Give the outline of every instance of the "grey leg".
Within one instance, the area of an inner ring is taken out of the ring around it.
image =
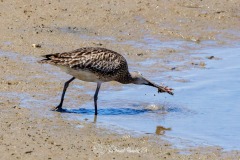
[[[97,83],[97,87],[94,95],[94,99],[95,111],[95,115],[97,115],[97,105],[98,93],[100,89],[101,85],[101,83]]]
[[[62,106],[64,99],[65,93],[69,85],[75,78],[76,77],[72,77],[71,79],[66,82],[65,82],[62,94],[60,104],[52,110],[56,111],[62,111]]]

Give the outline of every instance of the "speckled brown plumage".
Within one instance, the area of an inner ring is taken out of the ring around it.
[[[47,63],[59,66],[63,66],[68,67],[74,70],[82,70],[91,72],[95,74],[96,74],[99,79],[99,81],[113,81],[113,80],[125,83],[123,82],[126,76],[128,77],[129,75],[128,67],[126,59],[120,54],[111,50],[105,49],[106,48],[92,47],[86,47],[84,48],[80,48],[76,50],[70,52],[58,53],[46,55],[44,56],[46,59],[41,60],[40,63]]]

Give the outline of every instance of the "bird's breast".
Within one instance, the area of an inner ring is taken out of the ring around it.
[[[96,82],[103,81],[97,74],[87,70],[78,69],[78,70],[70,68],[70,67],[61,66],[60,68],[67,73],[71,75],[80,80],[86,81],[89,82]]]

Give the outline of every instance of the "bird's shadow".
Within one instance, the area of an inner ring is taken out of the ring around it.
[[[98,115],[135,115],[142,114],[147,112],[151,112],[151,110],[147,109],[140,109],[124,108],[107,108],[105,109],[98,109]],[[95,110],[93,109],[80,108],[78,109],[70,109],[66,108],[61,111],[61,112],[66,113],[74,113],[78,114],[93,115],[95,114]]]

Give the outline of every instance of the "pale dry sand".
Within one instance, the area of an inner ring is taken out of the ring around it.
[[[172,59],[181,61],[187,54],[182,57],[178,55],[179,51],[173,48],[165,47],[153,50],[137,48],[125,42],[130,41],[144,43],[143,39],[151,37],[163,41],[182,40],[200,44],[204,41],[211,40],[218,45],[225,45],[239,41],[240,11],[240,4],[238,0],[210,1],[204,0],[196,2],[185,0],[161,1],[110,1],[104,0],[97,3],[93,1],[32,1],[28,0],[22,1],[0,0],[0,69],[1,73],[0,80],[0,120],[1,124],[0,141],[0,159],[82,159],[211,159],[239,159],[240,155],[238,151],[225,152],[216,147],[204,147],[180,150],[172,148],[170,143],[162,140],[159,136],[147,135],[143,137],[132,137],[127,133],[117,134],[102,128],[97,127],[95,123],[78,121],[69,121],[63,118],[61,113],[52,112],[48,110],[58,102],[63,83],[70,77],[54,67],[37,64],[36,61],[40,55],[57,52],[68,51],[85,46],[98,46],[110,48],[121,53],[130,60],[138,62],[153,56],[159,58],[166,59],[166,63]],[[66,103],[71,104],[73,108],[87,101],[92,101],[92,97],[84,94],[85,90],[94,90],[96,86],[76,80],[73,85],[85,85],[84,90],[73,88],[68,93],[71,99],[66,99]],[[157,72],[171,69],[160,63],[153,71]],[[41,48],[34,48],[31,44],[40,44]],[[120,84],[110,83],[117,88],[121,88]],[[187,53],[194,48],[187,48],[183,51]],[[185,69],[192,65],[181,67]],[[107,89],[108,85],[102,88]],[[140,65],[136,62],[135,66]]]

